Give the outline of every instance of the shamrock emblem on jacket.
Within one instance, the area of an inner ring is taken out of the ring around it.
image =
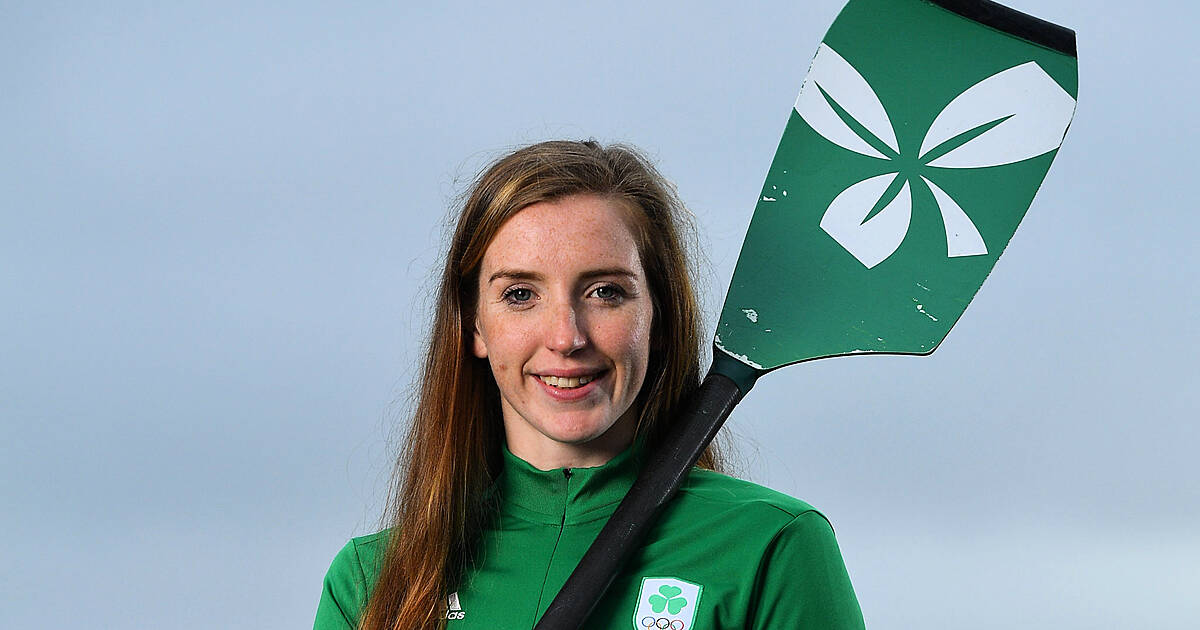
[[[676,586],[667,585],[659,586],[658,593],[651,595],[648,599],[654,613],[661,613],[666,610],[673,615],[678,614],[687,604],[686,598],[681,596],[682,589]]]
[[[794,107],[812,129],[829,141],[851,151],[889,162],[889,173],[865,177],[849,186],[832,200],[823,215],[819,227],[869,269],[890,257],[906,238],[912,216],[912,186],[926,186],[936,202],[945,228],[948,258],[987,254],[987,244],[973,221],[955,199],[932,181],[940,168],[975,169],[1014,163],[1049,153],[1060,146],[1074,111],[1075,101],[1033,60],[1004,70],[975,83],[950,101],[933,120],[921,143],[915,159],[901,152],[889,113],[867,80],[835,50],[822,42]]]

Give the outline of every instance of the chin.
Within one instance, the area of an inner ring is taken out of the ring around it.
[[[600,430],[589,427],[582,427],[573,429],[564,429],[554,430],[543,432],[546,436],[555,441],[563,444],[579,446],[587,444],[600,438],[606,434],[608,429]]]
[[[557,422],[552,422],[543,428],[542,433],[556,442],[572,445],[583,445],[600,438],[610,431],[616,426],[617,422],[605,422],[592,419],[579,419],[569,420],[565,419]]]

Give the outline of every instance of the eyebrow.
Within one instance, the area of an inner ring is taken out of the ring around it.
[[[500,279],[537,281],[544,280],[545,276],[540,273],[524,270],[503,268],[498,270],[489,277],[488,284]],[[607,276],[624,276],[632,279],[638,276],[628,269],[621,267],[612,267],[589,270],[580,275],[582,279],[588,279]]]

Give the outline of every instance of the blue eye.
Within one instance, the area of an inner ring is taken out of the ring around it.
[[[530,289],[522,287],[515,287],[509,289],[504,293],[503,298],[508,301],[516,303],[523,303],[532,299],[533,295]]]
[[[623,291],[618,287],[614,285],[603,285],[596,288],[593,292],[596,297],[602,300],[609,301],[613,301],[618,299],[623,296]]]

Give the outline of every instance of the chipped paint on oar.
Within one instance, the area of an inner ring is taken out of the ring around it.
[[[1072,119],[1077,91],[1077,62],[1070,37],[1056,50],[1048,46],[1064,39],[1060,28],[1036,44],[924,1],[854,0],[843,10],[819,47],[787,123],[748,231],[717,328],[716,349],[759,373],[808,359],[867,353],[930,354],[958,320],[1008,244],[1042,182]],[[977,3],[944,3],[962,11]]]

